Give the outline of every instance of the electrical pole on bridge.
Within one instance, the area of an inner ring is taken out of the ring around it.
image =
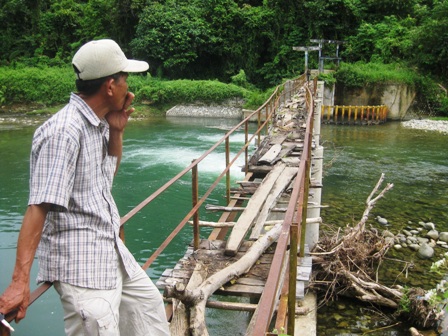
[[[307,76],[307,81],[309,81],[308,68],[308,52],[311,51],[315,51],[319,50],[319,55],[321,51],[321,47],[319,45],[318,47],[314,46],[310,46],[306,47],[301,46],[299,47],[293,47],[293,50],[298,51],[304,51],[305,53],[305,73]]]
[[[324,72],[324,60],[336,60],[338,66],[341,59],[339,56],[339,46],[345,43],[345,41],[334,40],[316,39],[311,39],[310,42],[314,43],[318,43],[318,46],[303,46],[293,47],[293,50],[298,51],[305,51],[305,73],[308,74],[308,51],[319,51],[319,65],[318,69],[319,73]],[[334,57],[328,56],[323,56],[323,48],[325,44],[336,44],[336,54]]]

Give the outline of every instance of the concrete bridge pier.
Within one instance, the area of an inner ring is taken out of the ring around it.
[[[320,218],[320,211],[322,190],[323,160],[324,150],[320,143],[321,117],[321,108],[324,98],[324,82],[320,81],[317,84],[314,112],[314,122],[313,137],[314,149],[312,154],[311,169],[311,180],[310,195],[308,203],[307,218]],[[311,251],[319,239],[319,223],[307,224],[306,231],[306,243]]]
[[[321,107],[324,102],[324,82],[318,82],[315,99],[314,114],[314,122],[313,137],[314,149],[312,154],[311,171],[311,182],[310,195],[308,203],[307,218],[320,218],[320,210],[322,190],[323,160],[324,149],[320,144],[321,116]],[[317,298],[314,292],[308,292],[303,299],[297,300],[297,306],[308,312],[303,315],[297,315],[295,322],[294,336],[317,336]],[[307,224],[306,230],[305,241],[311,251],[319,239],[319,222]]]

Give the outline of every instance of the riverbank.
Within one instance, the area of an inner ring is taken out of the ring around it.
[[[436,131],[441,133],[448,134],[448,120],[438,120],[422,119],[420,120],[414,119],[408,121],[402,122],[402,126],[409,128],[422,130],[429,131]]]

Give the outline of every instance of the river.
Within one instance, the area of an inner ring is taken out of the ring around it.
[[[363,203],[381,174],[385,172],[387,182],[392,182],[395,186],[374,210],[372,216],[381,215],[389,220],[391,230],[399,230],[410,221],[433,221],[440,231],[448,231],[448,173],[447,136],[436,133],[419,131],[401,128],[400,123],[391,122],[380,126],[356,127],[323,125],[321,135],[325,150],[325,168],[323,196],[322,202],[330,207],[322,210],[324,222],[343,226],[359,218],[364,208]],[[121,214],[125,214],[141,201],[175,175],[223,136],[225,128],[235,124],[236,120],[181,118],[161,118],[130,121],[125,136],[124,155],[119,172],[115,180],[113,192]],[[28,159],[32,136],[37,124],[26,125],[21,123],[0,123],[0,258],[1,262],[0,293],[7,286],[12,272],[17,237],[28,196]],[[191,203],[190,183],[187,177],[172,187],[168,194],[156,200],[126,224],[126,243],[139,262],[143,263],[178,223]],[[63,335],[63,326],[60,304],[54,290],[50,290],[28,309],[28,317],[17,325],[15,335]],[[241,335],[248,318],[247,313],[210,310],[207,318],[212,336],[229,335]],[[153,264],[148,273],[155,282],[165,268],[171,268],[183,254],[192,237],[190,228],[186,228],[182,233]],[[223,149],[199,165],[200,191],[205,190],[206,184],[215,179],[224,166],[225,157]],[[354,331],[350,324],[360,324],[343,316],[349,323],[339,323],[340,328],[334,328],[335,322],[329,318],[319,321],[321,326],[319,335],[348,335]],[[428,273],[426,263],[405,280],[410,285],[424,285],[428,283],[424,275]],[[224,205],[225,188],[221,185],[209,198],[208,203]],[[216,221],[218,214],[201,211],[200,219]],[[399,327],[380,334],[376,333],[371,335],[402,335]],[[232,172],[232,182],[240,179],[244,176],[237,167]],[[232,143],[242,144],[245,136],[240,132],[232,138]],[[205,238],[209,231],[203,230],[200,234]],[[354,315],[359,315],[355,308],[350,308]],[[37,274],[34,264],[32,278]],[[324,320],[330,321],[331,329]],[[369,327],[369,323],[361,322]]]

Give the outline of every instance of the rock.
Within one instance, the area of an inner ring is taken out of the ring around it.
[[[402,249],[402,246],[399,244],[395,244],[394,247],[397,251],[398,250]]]
[[[417,242],[418,240],[419,244],[428,243],[429,241],[429,239],[428,238],[418,237],[417,238]]]
[[[422,244],[418,250],[418,256],[422,259],[429,259],[433,257],[434,255],[434,249],[430,246],[428,244],[424,243],[425,244]]]
[[[401,236],[400,235],[399,240],[401,243],[406,242],[406,237],[405,236]]]
[[[421,246],[417,244],[413,243],[414,244],[410,244],[409,247],[411,250],[415,251],[419,251],[419,250]]]
[[[387,225],[388,223],[387,219],[383,218],[379,216],[376,217],[378,223],[382,225]]]
[[[410,243],[418,243],[418,241],[417,237],[416,237],[411,236],[407,237],[407,241],[408,245]]]
[[[423,227],[427,230],[435,230],[435,224],[431,222],[427,222],[429,223],[424,223]]]
[[[439,240],[441,240],[445,242],[448,242],[448,232],[441,232],[439,236]]]
[[[434,230],[430,230],[426,235],[426,237],[436,240],[439,239],[439,235],[438,231]]]
[[[417,230],[411,230],[410,233],[413,233],[411,234],[415,235],[419,234],[419,231]]]
[[[408,236],[412,236],[412,235],[408,230],[404,230],[402,231],[404,235]]]

